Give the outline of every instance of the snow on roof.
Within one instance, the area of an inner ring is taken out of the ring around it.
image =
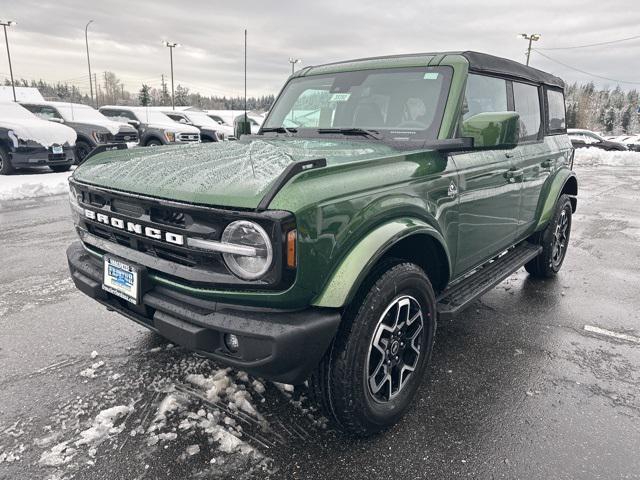
[[[42,102],[45,100],[37,88],[29,87],[15,87],[16,99],[19,102],[25,102],[29,101]],[[13,94],[11,86],[0,86],[0,101],[13,101]]]

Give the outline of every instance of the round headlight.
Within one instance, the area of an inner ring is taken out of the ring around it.
[[[254,255],[250,255],[233,253],[224,253],[223,257],[228,267],[234,274],[243,279],[248,280],[255,280],[260,278],[267,272],[271,265],[273,258],[273,252],[271,242],[268,235],[262,227],[253,222],[241,220],[233,222],[227,226],[222,235],[222,243],[251,247],[254,249]]]

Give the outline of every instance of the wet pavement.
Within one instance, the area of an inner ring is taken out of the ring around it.
[[[304,388],[292,392],[285,386],[256,381],[172,346],[135,324],[106,310],[75,290],[68,276],[64,250],[74,238],[65,196],[0,203],[0,365],[0,479],[310,478],[381,479],[392,478],[494,478],[615,479],[640,478],[640,342],[640,265],[640,168],[590,167],[577,169],[581,186],[568,257],[558,279],[535,282],[521,269],[454,320],[439,322],[432,364],[409,414],[386,434],[364,440],[349,438],[329,428],[306,399]],[[585,325],[606,329],[604,334],[585,330]],[[606,335],[606,331],[629,335],[625,340]]]

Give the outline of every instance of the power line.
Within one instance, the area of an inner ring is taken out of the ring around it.
[[[535,50],[565,50],[586,48],[591,47],[597,46],[608,45],[628,41],[638,39],[640,39],[640,34],[635,36],[629,37],[617,40],[602,42],[583,45],[562,47],[556,47],[538,48]]]
[[[545,58],[572,70],[591,76],[597,78],[619,83],[631,84],[636,85],[640,85],[640,82],[636,81],[628,81],[615,79],[591,73],[565,63],[550,57],[542,53],[537,49],[533,49],[533,51]]]

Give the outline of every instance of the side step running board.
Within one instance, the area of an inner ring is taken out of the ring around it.
[[[437,299],[439,316],[445,318],[457,314],[478,298],[501,282],[528,262],[541,253],[543,247],[524,242],[482,266],[473,273],[452,285],[440,294]]]

